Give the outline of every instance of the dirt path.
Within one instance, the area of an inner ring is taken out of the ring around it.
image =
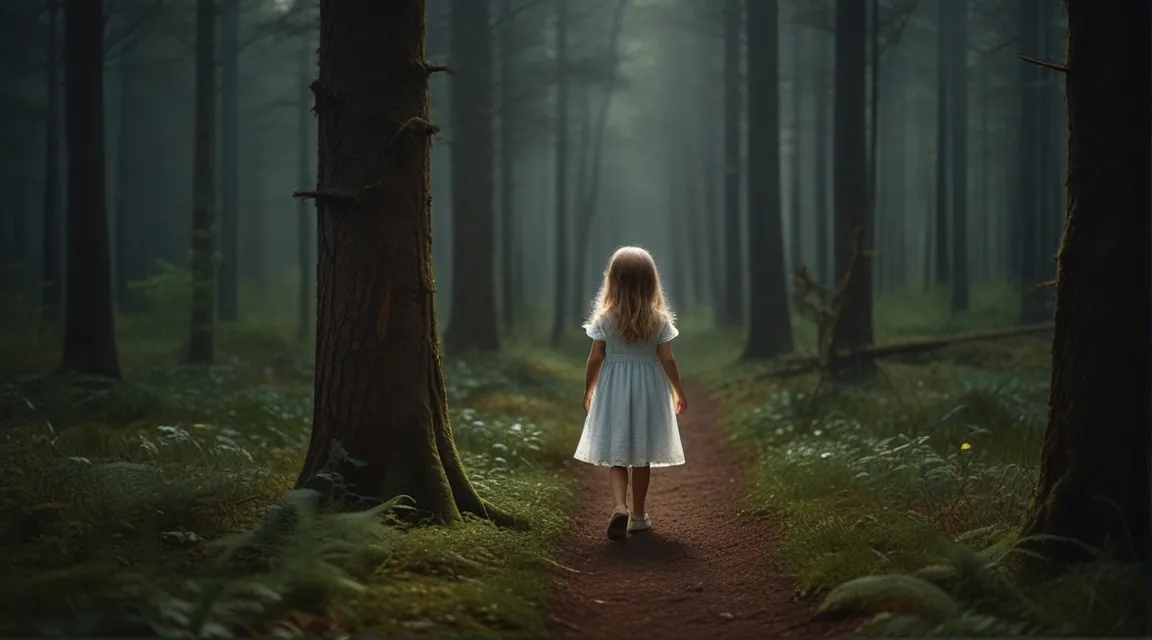
[[[626,543],[608,541],[605,530],[611,509],[606,470],[579,464],[584,493],[560,561],[579,573],[565,573],[550,616],[551,633],[558,638],[714,638],[723,639],[844,636],[852,626],[811,622],[814,603],[796,601],[794,585],[781,571],[772,551],[778,533],[770,521],[736,516],[743,489],[742,465],[723,444],[717,422],[718,409],[700,385],[687,385],[691,409],[679,418],[687,465],[654,470],[647,508],[653,522],[653,530],[630,536]]]

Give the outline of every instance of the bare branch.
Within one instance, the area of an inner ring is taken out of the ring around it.
[[[1017,57],[1026,62],[1058,72],[1067,74],[1068,70],[1066,66],[1059,63],[1039,60],[1022,54],[1017,54]]]

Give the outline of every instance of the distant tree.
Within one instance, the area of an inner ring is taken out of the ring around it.
[[[1067,217],[1059,251],[1052,380],[1038,489],[1024,524],[1024,533],[1054,535],[1036,544],[1042,553],[1057,560],[1091,559],[1076,542],[1109,549],[1124,559],[1146,563],[1150,558],[1149,434],[1152,428],[1148,389],[1152,381],[1152,295],[1152,245],[1152,198],[1149,191],[1152,96],[1148,25],[1152,19],[1152,7],[1144,0],[1068,0],[1067,102],[1068,106]]]
[[[953,55],[950,36],[953,30],[950,23],[950,8],[953,3],[946,0],[937,0],[937,54],[936,147],[935,165],[936,169],[934,235],[934,283],[947,286],[952,279],[949,246],[949,219],[951,175],[950,170],[951,158],[949,139],[949,119],[952,106],[950,93],[949,72],[950,68],[949,59]]]
[[[742,228],[742,204],[740,124],[743,113],[742,93],[742,40],[744,25],[744,8],[742,0],[725,0],[723,8],[724,16],[724,85],[723,96],[724,142],[724,213],[723,252],[725,260],[722,322],[731,327],[743,326],[744,300],[743,284],[744,278]]]
[[[967,63],[968,45],[968,23],[967,0],[960,2],[948,3],[948,19],[943,27],[948,33],[947,43],[948,123],[949,178],[951,182],[950,200],[951,210],[951,310],[955,312],[967,310],[969,302],[969,252],[968,233],[969,219],[967,203],[968,197],[968,67]]]
[[[216,269],[215,246],[217,216],[215,180],[216,89],[215,30],[216,9],[214,0],[196,0],[196,40],[193,191],[191,257],[193,282],[190,339],[188,357],[191,364],[211,364],[214,359],[214,344],[216,300]]]
[[[452,0],[449,62],[456,73],[451,81],[450,94],[453,237],[452,318],[446,337],[446,346],[453,351],[496,351],[499,347],[495,265],[494,169],[492,109],[493,97],[490,15],[490,0]]]
[[[239,65],[241,50],[240,28],[241,14],[241,0],[223,0],[220,10],[220,50],[221,76],[220,93],[220,181],[219,232],[221,261],[218,277],[218,289],[219,319],[223,321],[236,321],[239,313],[239,244],[240,187],[239,114],[240,94]]]
[[[781,188],[779,94],[779,10],[777,0],[753,0],[747,8],[748,70],[747,74],[749,123],[748,146],[748,239],[751,250],[749,274],[750,295],[747,341],[743,355],[744,359],[764,359],[791,352],[793,348],[789,298],[786,287]]]
[[[463,511],[506,523],[512,520],[480,499],[463,470],[448,420],[433,291],[429,161],[430,139],[435,130],[429,121],[428,74],[434,69],[425,62],[425,0],[324,0],[320,6],[319,78],[312,84],[319,123],[319,169],[317,190],[296,192],[298,196],[315,198],[318,208],[318,288],[315,405],[311,442],[297,485],[306,488],[323,483],[322,471],[339,473],[354,493],[379,500],[408,495],[419,510],[444,523],[459,523]]]
[[[865,88],[867,5],[859,0],[836,0],[834,135],[834,247],[837,278],[850,277],[836,329],[835,345],[839,348],[849,349],[870,343],[873,338],[872,299],[870,271],[867,261],[853,254],[853,236],[862,232],[866,235],[871,228],[869,219],[866,135],[866,92]],[[844,364],[862,374],[870,370],[871,362],[860,361]],[[863,249],[866,253],[870,242],[866,240]]]
[[[515,202],[515,138],[516,118],[521,110],[517,108],[516,97],[519,87],[516,69],[520,43],[519,32],[514,17],[513,0],[499,0],[499,60],[498,64],[500,101],[499,110],[499,200],[500,206],[499,217],[501,254],[500,259],[500,281],[502,285],[501,306],[501,316],[503,327],[508,332],[516,326],[515,318],[518,307],[515,266],[518,237]]]
[[[590,83],[582,87],[581,124],[581,138],[577,157],[578,163],[574,199],[573,221],[574,249],[572,273],[574,277],[572,289],[573,309],[583,311],[589,297],[584,285],[590,248],[591,232],[598,211],[605,138],[609,114],[619,78],[619,51],[625,12],[630,0],[616,0],[608,36],[608,61],[605,81],[599,95],[600,100],[594,105],[591,99],[593,88]]]
[[[568,183],[568,126],[570,74],[568,48],[569,11],[568,0],[554,0],[556,4],[556,101],[555,193],[554,300],[550,344],[557,347],[565,334],[570,320],[567,316],[567,307],[569,286],[568,247],[569,216],[568,211],[569,190]]]
[[[314,72],[314,55],[312,34],[302,33],[300,39],[298,81],[297,132],[297,161],[298,179],[301,185],[315,184],[316,176],[312,168],[311,124],[312,120],[310,85]],[[299,199],[297,215],[297,254],[299,274],[297,305],[297,339],[303,343],[310,337],[312,329],[312,318],[313,280],[316,268],[314,253],[313,212],[303,199]]]
[[[59,326],[63,299],[62,276],[63,265],[61,248],[63,234],[60,222],[59,161],[60,140],[59,85],[59,4],[57,0],[46,0],[47,22],[46,43],[46,82],[47,96],[45,108],[45,171],[42,219],[42,243],[40,289],[41,323],[47,326]]]
[[[64,312],[65,324],[62,363],[64,369],[82,373],[118,378],[120,374],[114,319],[108,222],[105,198],[105,155],[103,105],[104,25],[102,0],[65,0],[64,8],[66,93],[65,100],[68,165],[68,198],[66,224],[67,261]]]

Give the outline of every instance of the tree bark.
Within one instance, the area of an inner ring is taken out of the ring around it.
[[[60,323],[63,298],[62,281],[63,265],[61,247],[62,233],[60,215],[59,179],[60,169],[59,152],[60,148],[59,77],[59,33],[58,23],[59,9],[57,0],[47,0],[48,27],[47,36],[47,93],[45,123],[45,174],[43,200],[42,253],[40,301],[42,326],[57,327]]]
[[[501,104],[499,111],[500,117],[500,197],[501,254],[500,266],[502,293],[502,323],[505,331],[511,331],[516,325],[516,311],[519,305],[515,285],[515,267],[517,240],[515,196],[515,118],[520,110],[515,107],[517,87],[515,73],[517,46],[517,34],[514,18],[512,0],[500,0],[499,73]]]
[[[744,299],[743,286],[744,276],[741,219],[741,164],[740,125],[742,111],[741,96],[741,37],[744,21],[742,0],[725,0],[724,9],[724,164],[724,263],[725,286],[721,318],[724,324],[730,327],[743,326]]]
[[[86,374],[118,378],[120,373],[116,342],[107,210],[105,199],[105,169],[103,89],[103,0],[65,0],[65,33],[66,131],[68,162],[68,198],[66,224],[67,259],[66,266],[65,330],[61,365],[64,369]]]
[[[880,172],[879,155],[880,129],[880,82],[881,76],[880,33],[880,0],[870,0],[868,38],[870,69],[868,76],[869,84],[868,132],[869,138],[867,145],[868,153],[868,204],[871,223],[870,231],[873,236],[876,248],[882,251],[886,248],[886,233],[882,232],[883,217],[879,207],[880,194],[878,189]],[[876,261],[870,261],[868,267],[878,290],[883,290],[885,280],[877,267]]]
[[[1040,248],[1040,240],[1036,233],[1038,211],[1040,160],[1037,155],[1038,130],[1037,113],[1040,108],[1040,94],[1041,68],[1021,61],[1019,65],[1020,79],[1020,93],[1017,125],[1019,129],[1017,166],[1021,174],[1015,186],[1015,212],[1009,249],[1017,251],[1015,263],[1020,290],[1020,322],[1028,322],[1040,317],[1035,308],[1035,285],[1040,278],[1036,268]],[[1020,6],[1019,25],[1021,53],[1034,57],[1038,55],[1037,21],[1039,0],[1024,0]]]
[[[425,1],[330,0],[322,1],[318,80],[313,85],[319,122],[319,163],[317,191],[301,195],[314,196],[318,207],[318,308],[314,419],[310,447],[297,485],[306,488],[322,483],[317,471],[337,472],[356,494],[385,500],[408,495],[417,510],[445,523],[458,523],[463,511],[503,521],[507,518],[481,500],[463,472],[447,417],[446,394],[439,354],[432,265],[429,155],[431,134],[425,43]],[[330,457],[338,444],[358,463]]]
[[[456,353],[473,351],[492,352],[499,350],[499,337],[495,283],[494,155],[491,111],[493,103],[490,15],[489,0],[453,0],[451,7],[450,61],[456,73],[450,84],[450,111],[452,136],[451,157],[453,233],[452,321],[446,334],[446,346]]]
[[[573,259],[574,286],[573,297],[577,309],[585,306],[588,298],[584,289],[591,233],[599,203],[604,141],[608,119],[618,77],[618,52],[623,23],[623,16],[629,0],[617,0],[609,38],[610,74],[596,112],[591,112],[591,88],[585,87],[584,125],[580,157],[580,170],[576,192],[575,231],[575,251]],[[686,255],[681,258],[687,261]]]
[[[317,265],[314,256],[313,211],[302,198],[297,204],[297,256],[299,275],[297,306],[297,341],[304,342],[310,337],[312,330],[312,320],[313,280]],[[305,33],[300,36],[299,69],[299,99],[297,129],[298,179],[301,186],[315,184],[316,175],[312,168],[311,123],[311,97],[309,88],[313,75],[313,53],[310,34]]]
[[[189,364],[210,364],[214,361],[215,297],[216,280],[215,241],[216,224],[215,161],[216,107],[215,12],[215,0],[197,0],[196,9],[195,111],[194,116],[192,237],[191,242],[191,267],[193,283],[190,339],[188,357]]]
[[[749,100],[748,171],[750,178],[748,188],[749,209],[748,224],[749,246],[757,250],[750,257],[749,282],[751,291],[747,340],[743,354],[745,360],[767,359],[793,350],[789,298],[786,286],[780,166],[779,71],[778,41],[779,21],[777,0],[755,0],[747,5],[748,71]]]
[[[554,255],[554,302],[550,344],[554,347],[559,345],[568,327],[567,307],[569,284],[568,243],[568,205],[569,201],[568,176],[568,141],[569,81],[568,38],[568,0],[556,0],[556,102],[555,125],[556,129],[555,168],[555,235],[553,251]]]
[[[847,350],[872,342],[873,333],[871,280],[868,260],[852,260],[852,237],[857,229],[870,230],[869,220],[865,109],[865,84],[866,4],[857,0],[836,0],[836,29],[834,127],[835,258],[837,276],[842,277],[852,268],[851,280],[837,326],[835,344]],[[845,366],[866,374],[871,368],[870,361],[860,359]],[[866,239],[864,249],[869,247]]]
[[[951,114],[949,72],[952,26],[949,20],[949,0],[937,0],[937,23],[938,35],[937,58],[936,167],[936,176],[934,242],[934,282],[939,285],[947,285],[951,279],[951,266],[948,241],[949,221],[951,155],[948,134],[948,123]]]
[[[833,287],[835,278],[831,276],[831,264],[829,253],[831,241],[830,224],[831,212],[830,199],[829,160],[828,156],[830,148],[829,137],[831,126],[829,115],[829,104],[831,100],[828,79],[831,72],[824,67],[828,57],[825,44],[821,43],[819,61],[816,72],[817,76],[817,85],[815,89],[816,106],[815,111],[814,161],[815,165],[814,178],[815,185],[814,196],[814,231],[816,278],[827,287]]]
[[[803,262],[802,239],[802,194],[803,178],[802,174],[803,160],[802,146],[804,141],[802,136],[803,126],[802,114],[803,110],[803,70],[802,65],[803,39],[805,35],[798,27],[794,27],[792,78],[792,116],[793,120],[791,164],[789,244],[790,269]]]
[[[239,76],[240,40],[239,33],[240,11],[240,0],[225,0],[221,16],[221,54],[222,62],[220,126],[221,153],[220,158],[221,199],[220,216],[221,262],[220,266],[218,298],[219,304],[219,319],[223,321],[234,321],[238,319],[239,309],[239,217],[240,213],[239,194],[239,107],[240,97]]]
[[[1105,4],[1090,0],[1066,0],[1069,26],[1067,65],[1068,140],[1067,217],[1059,254],[1051,392],[1038,489],[1023,528],[1025,535],[1046,534],[1112,550],[1120,558],[1144,563],[1150,559],[1149,433],[1152,428],[1148,391],[1152,378],[1152,307],[1148,293],[1152,286],[1152,252],[1148,240],[1152,227],[1152,207],[1148,179],[1152,169],[1150,114],[1152,101],[1148,27],[1152,11],[1144,0],[1116,0]],[[1088,559],[1080,547],[1057,540],[1038,543],[1039,551],[1056,560]]]
[[[950,73],[948,79],[950,84],[949,99],[949,145],[952,188],[952,228],[951,311],[956,312],[967,310],[969,305],[968,214],[968,163],[967,159],[968,143],[967,30],[967,1],[951,3],[949,26],[950,35],[949,52]]]

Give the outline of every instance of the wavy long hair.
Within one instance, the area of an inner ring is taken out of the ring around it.
[[[602,284],[594,303],[589,322],[595,322],[603,317],[611,320],[619,336],[627,342],[634,342],[653,338],[665,323],[671,323],[674,318],[663,290],[657,266],[651,254],[642,248],[634,246],[627,246],[617,249],[612,255],[604,272]]]

